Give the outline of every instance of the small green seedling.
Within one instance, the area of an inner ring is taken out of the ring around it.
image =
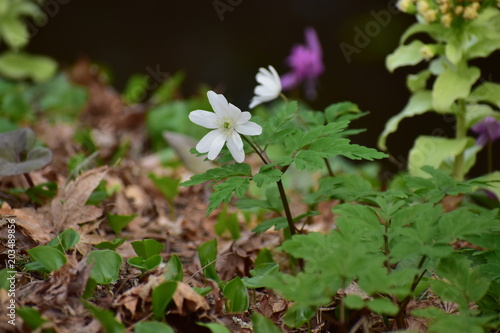
[[[161,264],[163,258],[158,254],[164,249],[164,245],[157,241],[152,239],[147,239],[140,241],[135,241],[131,243],[138,257],[133,257],[127,260],[128,264],[141,270],[143,274],[148,271],[152,270]]]
[[[115,234],[118,235],[121,231],[124,228],[137,216],[136,214],[132,215],[118,215],[108,214],[108,223]]]

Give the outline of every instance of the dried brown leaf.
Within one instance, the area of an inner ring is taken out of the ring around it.
[[[188,285],[180,282],[177,284],[177,288],[173,296],[174,303],[175,303],[178,310],[181,315],[185,315],[187,313],[192,313],[196,312],[200,310],[208,310],[210,307],[206,299],[197,293]]]
[[[0,215],[11,215],[15,217],[16,225],[22,228],[24,233],[36,242],[45,243],[49,241],[53,238],[52,233],[51,235],[52,230],[51,226],[46,223],[43,214],[42,214],[34,209],[29,207],[17,209],[13,209],[9,206],[7,202],[4,202],[0,208]],[[18,246],[21,244],[18,242]]]
[[[77,229],[79,224],[91,221],[102,215],[102,209],[94,206],[85,204],[91,194],[101,181],[108,170],[107,165],[99,168],[93,169],[85,172],[69,183],[63,188],[59,190],[58,194],[52,201],[49,212],[52,217],[52,222],[55,232],[58,233],[65,229],[70,228]]]

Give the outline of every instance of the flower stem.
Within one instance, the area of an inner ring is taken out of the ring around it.
[[[296,233],[296,229],[293,220],[288,202],[284,188],[281,178],[277,183],[278,188],[283,205],[288,225],[290,233],[291,237],[292,236]]]
[[[467,131],[465,119],[465,103],[462,99],[458,102],[458,106],[456,114],[456,120],[455,139],[462,139],[466,137],[466,131]],[[465,166],[464,152],[461,152],[456,156],[453,173],[453,177],[458,180],[463,180],[465,171],[464,172]]]
[[[277,183],[277,185],[282,202],[284,208],[285,214],[289,228],[290,236],[293,236],[297,231],[294,224],[293,219],[289,205],[281,178]],[[242,136],[247,143],[251,146],[265,164],[270,164],[270,162],[265,153],[265,152],[258,148],[258,143],[252,143],[246,136]],[[287,235],[285,232],[285,236]]]
[[[280,97],[283,99],[285,103],[289,103],[289,101],[287,97],[282,93],[280,93]]]

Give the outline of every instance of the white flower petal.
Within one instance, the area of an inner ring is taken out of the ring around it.
[[[216,137],[220,135],[220,132],[217,130],[213,130],[208,133],[200,140],[196,146],[196,150],[201,153],[205,153],[209,151],[212,144]]]
[[[227,117],[228,115],[228,104],[229,104],[226,99],[222,94],[216,94],[216,93],[212,91],[208,91],[207,96],[212,107],[216,114],[221,117]]]
[[[261,103],[270,101],[278,97],[282,89],[281,80],[276,70],[272,66],[268,66],[269,70],[264,68],[259,68],[259,71],[256,75],[256,79],[259,84],[254,90],[255,95],[251,102],[249,107],[252,108]]]
[[[254,96],[251,101],[249,105],[249,109],[253,109],[256,106],[264,102],[264,101],[257,96]]]
[[[243,148],[243,143],[241,137],[236,133],[235,133],[230,137],[228,138],[227,142],[227,146],[231,154],[235,160],[236,162],[241,163],[244,161],[245,155]]]
[[[206,127],[204,128],[214,129],[218,127],[218,123],[217,121],[218,117],[215,113],[207,111],[201,110],[197,110],[190,112],[189,117],[189,119],[194,123],[201,126]]]
[[[228,105],[228,116],[233,119],[236,120],[238,119],[241,113],[242,113],[240,109],[234,105],[230,103]]]
[[[239,133],[245,135],[251,135],[249,136],[260,135],[262,132],[262,127],[256,123],[254,122],[250,122],[250,121],[243,124],[238,124],[235,126],[235,130]]]
[[[263,99],[271,100],[275,98],[276,98],[276,92],[272,90],[269,89],[269,87],[263,86],[257,86],[254,90],[255,95],[262,98]]]
[[[217,157],[220,152],[226,141],[226,136],[218,131],[219,135],[215,137],[210,148],[208,152],[207,158],[211,160],[213,160]]]
[[[251,116],[250,112],[246,111],[245,112],[241,112],[239,116],[236,120],[236,124],[243,124],[249,121],[251,117]]]

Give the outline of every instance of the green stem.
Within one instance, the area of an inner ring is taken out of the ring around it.
[[[283,184],[281,180],[280,179],[277,183],[278,188],[283,205],[288,225],[290,231],[290,235],[292,236],[296,233],[296,229],[293,220],[288,202],[284,188]]]
[[[465,103],[462,99],[458,103],[456,114],[456,120],[455,139],[462,139],[466,137],[467,127],[466,129],[465,112]],[[454,168],[453,173],[453,177],[458,180],[463,180],[465,175],[465,164],[464,153],[463,151],[456,156]]]
[[[278,188],[283,205],[287,221],[289,228],[290,236],[293,236],[296,232],[296,230],[291,212],[286,195],[282,181],[281,182],[281,178],[277,183]],[[243,136],[243,137],[252,148],[258,155],[265,164],[269,164],[270,162],[265,154],[265,152],[258,148],[258,144],[253,144],[247,137]],[[286,232],[285,235],[286,237]]]

